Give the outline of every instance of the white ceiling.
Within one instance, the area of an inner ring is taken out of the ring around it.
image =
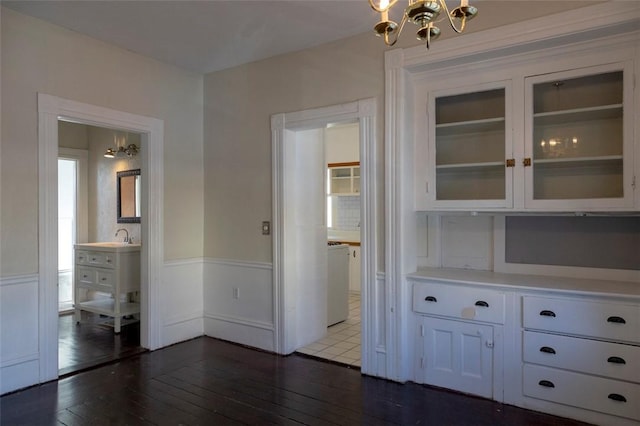
[[[244,0],[156,1],[67,1],[3,0],[1,5],[144,55],[200,73],[206,73],[325,43],[372,30],[377,16],[364,0],[330,0],[248,1]]]
[[[0,0],[4,6],[146,56],[202,74],[228,68],[281,54],[304,49],[358,34],[369,33],[374,38],[372,27],[380,18],[368,5],[366,0],[121,0]],[[480,10],[478,16],[468,28],[471,32],[587,5],[594,1],[534,0],[483,1],[473,0]],[[403,34],[398,44],[404,47],[409,43],[417,44],[412,34]],[[446,0],[451,7],[455,7],[459,0]],[[444,30],[447,25],[442,22],[443,38],[448,36]],[[401,13],[401,6],[394,12]]]

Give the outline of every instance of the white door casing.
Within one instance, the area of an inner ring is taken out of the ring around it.
[[[384,291],[375,288],[377,267],[376,202],[375,184],[376,170],[376,99],[366,99],[361,101],[315,109],[273,115],[271,120],[272,138],[273,213],[273,262],[274,346],[279,354],[288,354],[297,349],[296,344],[300,339],[297,335],[296,312],[295,298],[299,286],[294,279],[295,262],[290,260],[294,247],[293,243],[299,236],[291,216],[291,201],[287,197],[293,186],[299,183],[301,170],[295,171],[295,166],[287,156],[287,147],[295,141],[299,132],[311,129],[323,129],[328,124],[358,120],[360,127],[361,178],[361,190],[362,310],[362,373],[374,375],[385,375],[382,370],[378,371],[378,355],[384,352],[385,338],[384,311],[377,310],[373,306],[385,306]],[[318,215],[325,215],[324,209],[319,209]],[[326,234],[321,243],[326,246]]]
[[[39,257],[39,344],[40,382],[56,379],[58,374],[57,269],[57,169],[58,147],[58,119],[103,127],[122,129],[141,133],[143,146],[141,151],[142,169],[146,177],[143,181],[141,230],[142,234],[141,295],[141,346],[152,350],[160,347],[160,326],[159,287],[163,257],[163,153],[164,122],[158,119],[132,114],[39,93],[38,102],[39,129],[38,133],[39,159],[38,171],[39,199]]]

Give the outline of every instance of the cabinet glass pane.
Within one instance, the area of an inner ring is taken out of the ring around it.
[[[495,89],[493,90],[450,96],[440,97],[436,99],[436,198],[440,200],[484,200],[505,198],[505,89]]]
[[[534,199],[578,199],[623,197],[623,73],[618,71],[559,81],[550,81],[533,85],[534,116],[533,121],[533,149]]]

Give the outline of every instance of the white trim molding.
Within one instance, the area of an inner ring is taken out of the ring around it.
[[[0,277],[0,323],[2,327],[0,334],[0,394],[10,392],[39,382],[39,365],[41,354],[39,345],[38,330],[40,326],[38,319],[38,310],[39,278],[38,274],[19,275]]]
[[[38,136],[39,158],[39,296],[40,383],[58,377],[58,332],[56,319],[58,314],[57,269],[57,169],[58,147],[58,119],[111,128],[116,128],[141,133],[145,148],[142,152],[142,169],[146,177],[143,181],[142,220],[141,311],[141,346],[152,350],[161,347],[160,329],[159,285],[161,281],[163,262],[163,220],[164,150],[163,146],[164,124],[162,120],[119,111],[39,93],[38,98],[39,130]]]

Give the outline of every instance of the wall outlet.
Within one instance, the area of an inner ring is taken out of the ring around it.
[[[237,288],[233,288],[233,298],[235,299],[239,299],[239,288],[235,287]]]

